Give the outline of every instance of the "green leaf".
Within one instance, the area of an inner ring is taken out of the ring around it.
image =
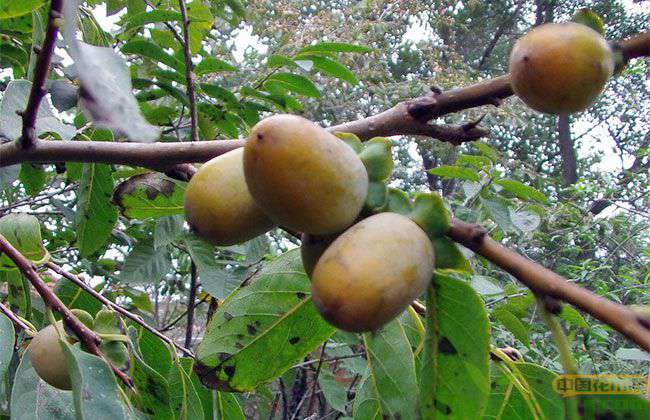
[[[304,60],[305,59],[312,61],[314,68],[339,79],[346,81],[352,85],[356,85],[358,81],[353,72],[348,68],[342,64],[332,59],[325,57],[313,55],[301,55],[300,58]]]
[[[128,218],[143,219],[184,214],[184,202],[185,184],[166,177],[158,173],[148,173],[135,176],[119,184],[113,194],[113,202],[120,207],[121,213]]]
[[[170,10],[155,9],[153,10],[129,16],[123,29],[127,30],[142,26],[149,23],[164,22],[182,21],[182,15],[178,12]]]
[[[219,99],[228,104],[236,104],[238,101],[236,96],[229,90],[217,85],[205,83],[201,83],[200,86],[204,93],[216,99]]]
[[[598,419],[617,418],[629,420],[643,420],[647,419],[650,408],[650,401],[644,398],[640,395],[631,395],[614,394],[610,395],[585,395],[580,397],[579,405],[579,409],[585,419]]]
[[[534,188],[524,184],[518,181],[506,179],[502,179],[498,180],[495,180],[494,183],[503,187],[507,191],[513,194],[519,198],[523,200],[527,200],[531,199],[540,202],[544,203],[548,203],[548,200],[545,195],[541,192]]]
[[[12,18],[26,14],[41,7],[45,2],[45,0],[21,0],[19,1],[3,1],[0,5],[0,19]]]
[[[133,284],[157,284],[164,275],[168,273],[171,267],[171,260],[170,255],[166,248],[161,248],[155,249],[151,241],[144,240],[137,243],[125,260],[120,275],[120,280]]]
[[[493,199],[486,199],[482,198],[480,199],[481,203],[488,213],[490,218],[505,232],[517,231],[510,217],[511,214],[508,200],[503,199],[496,197]]]
[[[234,291],[217,310],[207,328],[203,341],[198,348],[196,369],[204,384],[222,390],[251,391],[279,376],[312,351],[336,330],[321,318],[312,302],[309,279],[303,270],[299,250],[295,249],[282,255],[267,265],[250,283]]]
[[[205,74],[215,73],[220,72],[231,72],[237,70],[236,67],[222,60],[212,57],[208,57],[199,62],[194,69],[197,76]]]
[[[553,380],[557,375],[543,367],[528,363],[519,363],[515,365],[518,371],[510,374],[504,374],[509,370],[503,365],[503,361],[498,363],[501,368],[493,370],[495,374],[491,381],[491,396],[482,419],[533,419],[537,418],[550,419],[564,419],[564,403],[560,394],[553,389]],[[512,382],[515,377],[529,393],[524,395]],[[583,418],[597,418],[592,416],[587,416]]]
[[[54,288],[54,292],[67,307],[71,309],[80,309],[85,311],[94,316],[101,308],[102,304],[94,297],[66,278],[60,278],[57,282]]]
[[[187,235],[183,240],[192,259],[196,266],[201,282],[202,288],[212,296],[220,299],[225,297],[239,285],[239,281],[218,265],[215,256],[215,247],[212,245],[192,235]]]
[[[51,386],[39,378],[31,363],[28,349],[24,354],[17,369],[11,393],[11,419],[22,420],[71,420],[76,418],[75,416],[72,392],[60,390]]]
[[[127,333],[131,341],[132,353],[132,363],[130,373],[136,388],[139,392],[137,400],[137,405],[139,409],[157,419],[173,419],[174,415],[171,405],[171,398],[169,384],[165,378],[166,375],[161,374],[145,362],[140,351],[138,332],[135,327],[129,327]]]
[[[357,389],[354,402],[353,415],[354,420],[381,420],[387,418],[383,416],[379,399],[377,398],[374,384],[370,375],[365,375],[362,379]]]
[[[568,322],[578,327],[588,329],[589,325],[580,313],[574,308],[568,305],[563,305],[562,310],[559,315],[559,317]]]
[[[333,408],[345,414],[348,399],[347,384],[337,381],[336,376],[328,369],[322,366],[318,379],[319,386],[323,393],[328,404]]]
[[[176,415],[176,418],[187,419],[199,419],[204,418],[203,408],[198,394],[188,374],[181,364],[179,359],[175,359],[172,367],[167,376],[171,397],[170,403]]]
[[[164,216],[157,219],[154,231],[154,247],[156,249],[167,246],[175,240],[182,234],[184,219],[182,215],[176,215],[174,216]]]
[[[49,257],[49,255],[42,242],[41,232],[39,222],[35,216],[18,213],[11,213],[0,218],[0,232],[10,244],[14,247],[25,257],[31,261],[37,262],[44,261]],[[0,257],[0,267],[11,268],[16,267],[11,259],[3,253]]]
[[[271,76],[266,83],[273,82],[277,83],[287,90],[308,97],[319,98],[321,94],[318,89],[311,80],[307,79],[306,77],[291,73],[283,72],[276,73]]]
[[[267,60],[267,66],[271,68],[275,68],[285,66],[291,68],[295,68],[297,65],[294,60],[288,57],[280,55],[274,54],[269,56]]]
[[[121,399],[121,393],[116,378],[108,364],[102,359],[92,354],[82,351],[78,345],[70,345],[63,340],[59,340],[59,344],[63,347],[72,382],[72,391],[76,417],[83,419],[127,419],[132,417]]]
[[[24,186],[27,194],[33,197],[43,190],[45,183],[47,180],[47,174],[42,168],[31,163],[23,163],[20,167],[20,173],[19,177]]]
[[[185,73],[185,64],[173,56],[165,52],[162,48],[151,42],[143,39],[135,39],[123,44],[121,51],[125,54],[132,54],[141,56],[166,65],[182,73]]]
[[[397,320],[393,320],[377,331],[363,334],[368,363],[369,375],[373,385],[371,391],[380,403],[383,418],[415,418],[418,401],[418,390],[416,378],[414,357],[409,342],[402,326]]]
[[[214,410],[212,420],[244,420],[245,418],[243,410],[234,394],[225,392],[212,391]]]
[[[492,311],[491,315],[502,325],[515,336],[515,338],[522,342],[526,347],[530,348],[530,343],[528,335],[529,333],[528,328],[514,314],[503,308],[498,308]]]
[[[458,244],[446,237],[441,236],[431,240],[434,247],[435,265],[437,269],[452,269],[471,273],[472,271],[471,265],[460,250]]]
[[[482,169],[487,167],[491,167],[491,161],[488,157],[484,156],[471,155],[467,154],[459,154],[459,155],[456,161],[456,165],[467,165],[472,166],[478,169]]]
[[[84,164],[78,191],[78,199],[75,220],[75,225],[77,236],[76,245],[83,257],[88,257],[101,249],[106,243],[110,236],[118,215],[117,210],[111,202],[111,195],[113,188],[113,179],[111,175],[112,170],[109,164]]]
[[[15,331],[13,323],[10,319],[1,313],[0,318],[0,378],[4,378],[9,366],[14,353]]]
[[[6,282],[8,287],[7,302],[10,308],[20,314],[28,320],[31,320],[32,314],[31,291],[29,282],[22,274],[20,270],[16,269],[12,269],[8,270],[0,270],[0,284]]]
[[[365,53],[373,51],[371,48],[364,46],[346,43],[332,42],[321,42],[313,45],[308,46],[301,49],[298,54],[310,52],[342,52]]]
[[[475,141],[471,143],[471,144],[478,149],[481,154],[488,157],[492,162],[496,162],[498,157],[496,150],[491,147],[488,145],[479,141]]]
[[[485,407],[489,394],[489,357],[490,325],[483,301],[467,283],[437,272],[433,285],[435,303],[430,302],[431,298],[427,298],[427,306],[435,306],[434,312],[427,312],[427,329],[420,378],[435,378],[434,382],[421,380],[420,394],[423,399],[421,413],[423,418],[477,418]],[[436,329],[438,334],[433,334]]]
[[[480,179],[476,172],[469,168],[451,165],[444,165],[426,171],[430,174],[435,175],[448,179],[452,178],[461,179],[478,182]]]

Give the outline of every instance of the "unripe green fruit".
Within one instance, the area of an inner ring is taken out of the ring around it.
[[[342,234],[330,245],[317,262],[312,274],[312,299],[322,316],[333,325],[346,331],[359,332],[375,330],[394,318],[406,309],[408,305],[424,291],[431,280],[434,264],[434,252],[429,237],[418,225],[407,217],[394,213],[381,213],[363,220],[350,228]]]
[[[531,108],[546,113],[563,115],[581,111],[588,107],[603,90],[607,81],[613,75],[614,63],[612,51],[603,37],[596,31],[584,25],[576,23],[549,23],[535,28],[518,40],[510,55],[510,71],[511,85],[515,93]]]
[[[274,226],[270,219],[266,216],[254,201],[249,192],[244,178],[243,161],[244,150],[239,148],[214,158],[203,165],[192,178],[187,186],[185,194],[185,217],[194,232],[207,241],[220,246],[227,246],[244,242],[268,231]]]
[[[72,388],[70,374],[66,362],[64,351],[59,340],[59,336],[56,329],[53,325],[49,325],[38,332],[29,345],[29,354],[31,363],[39,377],[49,384],[56,388],[64,390],[69,390]],[[61,320],[58,324],[62,325]]]
[[[321,127],[302,117],[291,115],[277,115],[262,120],[253,129],[244,149],[244,170],[248,187],[254,199],[269,217],[278,225],[302,232],[314,234],[328,234],[342,231],[353,223],[363,207],[368,191],[368,176],[364,165],[351,147]]]

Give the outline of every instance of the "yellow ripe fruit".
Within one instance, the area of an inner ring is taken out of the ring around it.
[[[264,233],[274,227],[273,223],[262,211],[254,201],[249,192],[244,178],[243,161],[244,148],[239,148],[216,157],[201,166],[188,184],[185,194],[185,216],[188,223],[195,233],[207,241],[220,246],[226,246],[244,242]]]
[[[531,108],[546,113],[564,115],[584,110],[594,101],[603,90],[614,69],[614,61],[612,51],[603,37],[596,31],[584,25],[576,23],[549,23],[535,28],[518,40],[511,53],[509,62],[511,83],[514,92]]]
[[[59,340],[59,336],[54,326],[51,324],[38,332],[29,345],[29,355],[31,363],[39,377],[49,384],[56,388],[64,390],[69,390],[72,388],[70,374],[66,362],[64,351]],[[62,327],[61,321],[59,324]]]
[[[277,115],[262,120],[253,129],[244,149],[244,170],[248,187],[256,202],[278,225],[302,232],[314,234],[326,234],[340,232],[352,224],[363,207],[368,192],[368,176],[364,165],[351,147],[321,127],[302,117],[291,115]]]
[[[429,238],[419,226],[407,217],[394,213],[381,213],[363,220],[347,230],[330,245],[317,262],[312,274],[312,299],[322,316],[333,325],[346,331],[359,332],[375,330],[399,315],[416,298],[424,291],[431,280],[434,264],[434,250]]]

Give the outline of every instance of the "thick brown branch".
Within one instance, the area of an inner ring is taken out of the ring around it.
[[[624,58],[628,60],[645,56],[646,57],[650,56],[650,30],[645,32],[624,40],[616,42],[615,44],[623,53]]]
[[[37,140],[35,128],[38,111],[41,102],[47,93],[46,85],[51,63],[62,15],[61,13],[63,0],[52,0],[51,3],[44,42],[38,53],[33,82],[26,109],[21,113],[23,122],[22,129],[22,135],[19,142],[22,147],[27,149],[33,146]]]
[[[182,44],[184,53],[186,80],[187,85],[186,92],[188,97],[191,123],[191,141],[198,141],[198,117],[195,86],[195,81],[190,43],[190,34],[189,27],[190,23],[188,18],[185,0],[179,0],[178,2],[182,20],[181,24],[183,33],[183,40]]]
[[[95,298],[107,307],[117,312],[130,319],[175,348],[177,348],[188,356],[193,358],[194,356],[192,351],[175,343],[172,339],[166,336],[154,328],[147,324],[138,316],[132,313],[121,306],[111,301],[86,284],[84,280],[51,262],[45,263],[46,267],[69,280],[75,284],[80,288]]]
[[[454,220],[447,233],[450,238],[475,252],[511,274],[537,294],[543,296],[550,296],[571,304],[581,309],[620,332],[645,350],[650,352],[650,332],[648,320],[643,318],[625,306],[601,297],[584,288],[570,282],[561,276],[545,268],[539,264],[503,246],[489,237],[483,227]]]
[[[47,306],[60,314],[65,325],[71,329],[89,352],[106,360],[99,347],[101,340],[93,331],[88,328],[71,312],[48,286],[43,281],[40,277],[33,264],[9,243],[4,236],[0,234],[0,251],[12,260],[29,281],[39,294]],[[113,371],[127,386],[132,387],[133,384],[130,378],[124,373],[107,361]]]

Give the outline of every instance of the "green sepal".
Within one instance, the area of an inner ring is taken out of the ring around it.
[[[415,197],[413,209],[408,216],[421,227],[432,239],[444,236],[448,229],[451,219],[450,215],[445,207],[442,199],[438,193],[418,193]]]
[[[71,309],[71,311],[87,328],[92,329],[93,327],[93,318],[91,314],[84,310],[74,308],[76,309]]]
[[[100,347],[102,351],[106,356],[117,368],[122,369],[126,367],[129,360],[129,354],[126,346],[124,342],[118,341],[109,341],[107,342],[102,342]]]
[[[116,312],[109,309],[102,309],[97,313],[92,327],[95,332],[99,334],[121,334],[122,330],[121,321]]]
[[[363,150],[363,145],[359,137],[351,133],[344,133],[338,132],[334,135],[342,140],[349,146],[358,154]]]
[[[392,144],[389,139],[381,137],[376,137],[369,140],[363,144],[363,149],[358,153],[360,158],[367,170],[370,181],[378,181],[387,180],[391,175],[393,170],[394,164],[392,157]]]
[[[369,209],[372,213],[386,206],[388,195],[388,189],[385,182],[369,182],[368,194],[366,200],[365,204],[365,208]]]
[[[407,193],[399,189],[393,188],[388,188],[387,199],[387,204],[384,211],[392,212],[404,215],[409,215],[413,209],[412,204]]]
[[[450,269],[472,273],[471,264],[464,256],[454,241],[444,236],[433,238],[432,243],[434,248],[435,264],[436,269]]]
[[[610,47],[612,51],[612,56],[614,63],[614,67],[613,76],[616,76],[623,72],[627,65],[628,61],[625,56],[623,51],[620,46],[616,43],[610,41]]]
[[[576,23],[582,24],[589,27],[597,32],[603,37],[605,33],[605,29],[604,24],[602,18],[598,14],[591,10],[587,8],[582,8],[577,12],[571,20]]]

